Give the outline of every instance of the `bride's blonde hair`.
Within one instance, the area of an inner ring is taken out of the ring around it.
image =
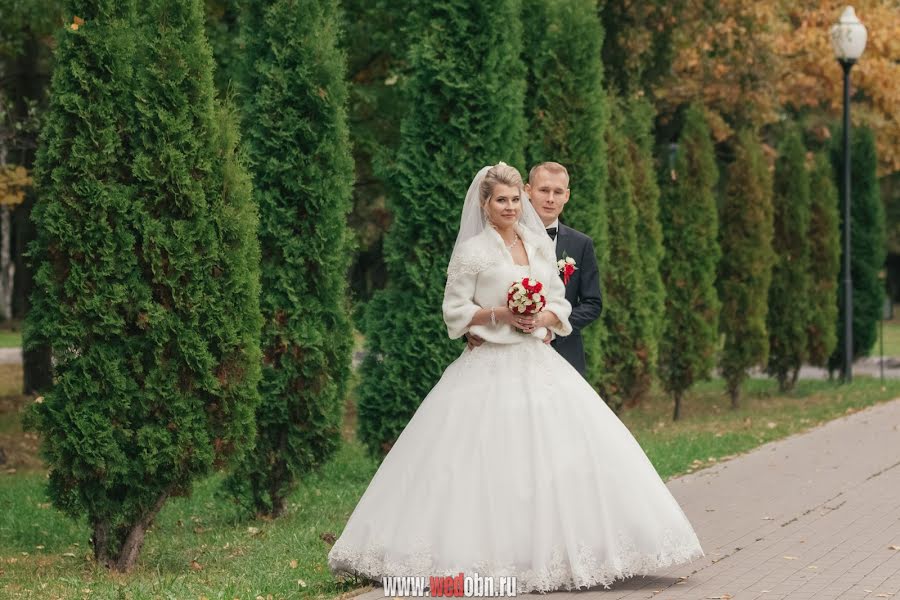
[[[496,185],[500,184],[519,187],[520,192],[524,186],[521,175],[517,169],[502,162],[500,162],[489,169],[485,175],[479,187],[481,205],[484,207],[490,198]]]

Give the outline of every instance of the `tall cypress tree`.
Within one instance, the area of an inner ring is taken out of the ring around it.
[[[349,372],[352,340],[347,310],[346,277],[351,251],[346,219],[353,173],[346,114],[347,89],[344,56],[337,48],[339,11],[336,0],[309,2],[275,0],[254,3],[247,16],[248,61],[242,95],[245,101],[244,119],[254,180],[254,195],[260,214],[263,373],[260,389],[262,400],[256,414],[258,432],[255,447],[227,483],[245,507],[261,513],[279,515],[283,510],[285,497],[299,477],[326,460],[338,447]]]
[[[634,202],[635,193],[629,155],[629,143],[624,130],[624,117],[621,102],[613,97],[610,102],[611,117],[606,134],[607,143],[608,175],[606,198],[609,264],[616,267],[607,269],[602,275],[604,284],[604,310],[601,318],[606,329],[607,346],[603,354],[602,378],[591,382],[598,385],[606,402],[617,411],[630,400],[636,386],[644,373],[645,363],[641,360],[650,354],[645,334],[647,327],[645,311],[640,308],[642,296],[640,251],[637,242],[637,214]]]
[[[756,133],[751,130],[744,130],[737,136],[734,161],[728,166],[726,187],[720,215],[720,241],[722,256],[719,268],[719,288],[722,304],[720,324],[725,340],[720,362],[721,371],[725,378],[733,409],[739,406],[740,388],[750,367],[767,363],[769,341],[766,328],[766,321],[774,255],[772,246],[773,230],[772,179]]]
[[[853,359],[867,355],[877,341],[877,325],[882,313],[884,298],[884,285],[877,276],[885,261],[885,237],[884,210],[878,192],[876,147],[873,132],[867,128],[862,127],[851,130],[851,267],[853,322]],[[834,371],[843,365],[844,349],[843,256],[838,294],[839,301],[838,343],[829,360],[829,370]],[[842,189],[844,179],[842,138],[840,134],[833,137],[834,143],[831,149],[831,161],[835,172],[838,189]],[[843,237],[843,211],[840,211],[841,233]]]
[[[565,165],[570,175],[571,197],[560,219],[592,238],[602,276],[608,270],[607,229],[605,204],[606,154],[604,135],[608,113],[601,57],[603,34],[595,3],[589,0],[564,0],[557,2],[542,0],[524,0],[522,13],[525,26],[525,58],[528,84],[525,100],[525,109],[528,126],[526,157],[529,167],[544,161],[554,161]],[[606,374],[603,369],[604,328],[599,321],[583,331],[588,380],[597,385]]]
[[[359,390],[360,435],[372,453],[387,452],[448,363],[461,352],[461,342],[448,339],[440,308],[446,279],[446,270],[456,236],[465,193],[471,180],[481,167],[501,161],[521,166],[523,162],[524,121],[523,117],[524,71],[520,60],[522,35],[519,2],[510,0],[489,3],[470,0],[453,4],[427,3],[417,4],[411,13],[411,75],[405,92],[410,109],[401,126],[401,144],[391,185],[390,207],[394,220],[386,238],[385,247],[390,283],[368,303],[365,327],[368,352],[361,369],[363,378]]]
[[[837,344],[838,303],[837,299],[841,249],[837,191],[834,184],[832,168],[825,153],[821,153],[817,156],[810,178],[811,217],[809,230],[811,283],[810,296],[810,312],[807,328],[808,362],[817,366],[825,367]]]
[[[665,291],[660,272],[660,267],[663,255],[663,237],[659,211],[659,198],[660,194],[652,151],[653,145],[652,127],[655,114],[651,102],[641,98],[631,98],[624,104],[625,116],[624,129],[628,147],[628,162],[633,189],[633,200],[637,215],[636,230],[639,266],[639,282],[641,287],[638,297],[632,299],[635,306],[636,314],[641,323],[641,350],[636,353],[640,366],[629,392],[627,405],[636,405],[650,391],[658,362],[658,349],[662,331],[665,306]]]
[[[39,236],[32,249],[37,265],[35,301],[27,320],[26,344],[46,339],[53,347],[55,383],[30,414],[30,422],[43,434],[43,452],[50,469],[50,494],[55,505],[73,516],[87,516],[97,562],[127,571],[137,558],[146,531],[168,498],[190,492],[192,480],[251,443],[259,373],[258,243],[249,180],[236,155],[237,132],[230,114],[216,103],[213,92],[212,59],[203,32],[203,15],[198,1],[150,0],[137,20],[131,0],[77,0],[68,7],[77,20],[60,34],[48,116],[42,136],[38,164],[39,201],[33,213]]]
[[[809,239],[810,205],[809,177],[805,162],[806,151],[798,130],[790,130],[780,146],[774,174],[774,228],[773,247],[776,255],[769,295],[769,306],[767,325],[770,341],[767,371],[777,379],[781,390],[788,390],[793,386],[800,368],[806,358],[810,292],[810,243]]]
[[[674,398],[674,419],[679,419],[684,392],[698,380],[707,378],[715,362],[720,304],[715,287],[716,270],[720,255],[718,240],[718,217],[714,192],[718,177],[710,132],[701,108],[693,105],[687,109],[674,163],[665,178],[664,197],[660,207],[665,253],[662,263],[662,274],[667,293],[664,330],[660,345],[659,367],[662,385]]]

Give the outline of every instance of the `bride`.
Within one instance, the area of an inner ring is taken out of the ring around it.
[[[327,558],[332,572],[357,574],[378,581],[385,575],[416,576],[451,575],[516,576],[518,593],[598,586],[700,557],[704,554],[688,520],[631,434],[578,372],[543,340],[572,332],[567,319],[571,310],[558,274],[554,247],[523,190],[521,175],[505,163],[483,168],[472,182],[465,201],[460,229],[449,266],[442,313],[451,339],[472,331],[486,342],[461,354],[427,395],[383,461]],[[506,307],[509,285],[526,277],[542,282],[547,305],[534,317],[517,316]]]

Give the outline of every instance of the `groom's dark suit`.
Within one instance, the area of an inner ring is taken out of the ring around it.
[[[566,286],[566,299],[572,304],[572,311],[569,320],[573,330],[570,335],[553,339],[552,346],[584,376],[586,368],[583,342],[581,330],[598,318],[602,310],[602,300],[599,271],[593,243],[590,237],[561,223],[558,228],[556,248],[557,260],[567,256],[574,259],[577,267]]]

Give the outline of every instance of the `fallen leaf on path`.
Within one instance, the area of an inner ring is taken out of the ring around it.
[[[900,550],[900,545],[890,545],[888,548],[888,549],[893,550]]]
[[[789,560],[795,560],[799,557],[793,556],[783,556],[784,559]]]
[[[774,517],[767,516],[765,516],[761,518],[763,519],[761,520],[774,520]]]
[[[815,565],[811,565],[807,567],[807,569],[814,570],[815,570],[819,568]]]
[[[734,597],[733,596],[729,594],[722,594],[724,595],[707,597],[710,600],[729,600]]]
[[[191,569],[197,571],[199,571],[203,569],[202,565],[198,562],[196,560],[192,560],[190,564]]]

